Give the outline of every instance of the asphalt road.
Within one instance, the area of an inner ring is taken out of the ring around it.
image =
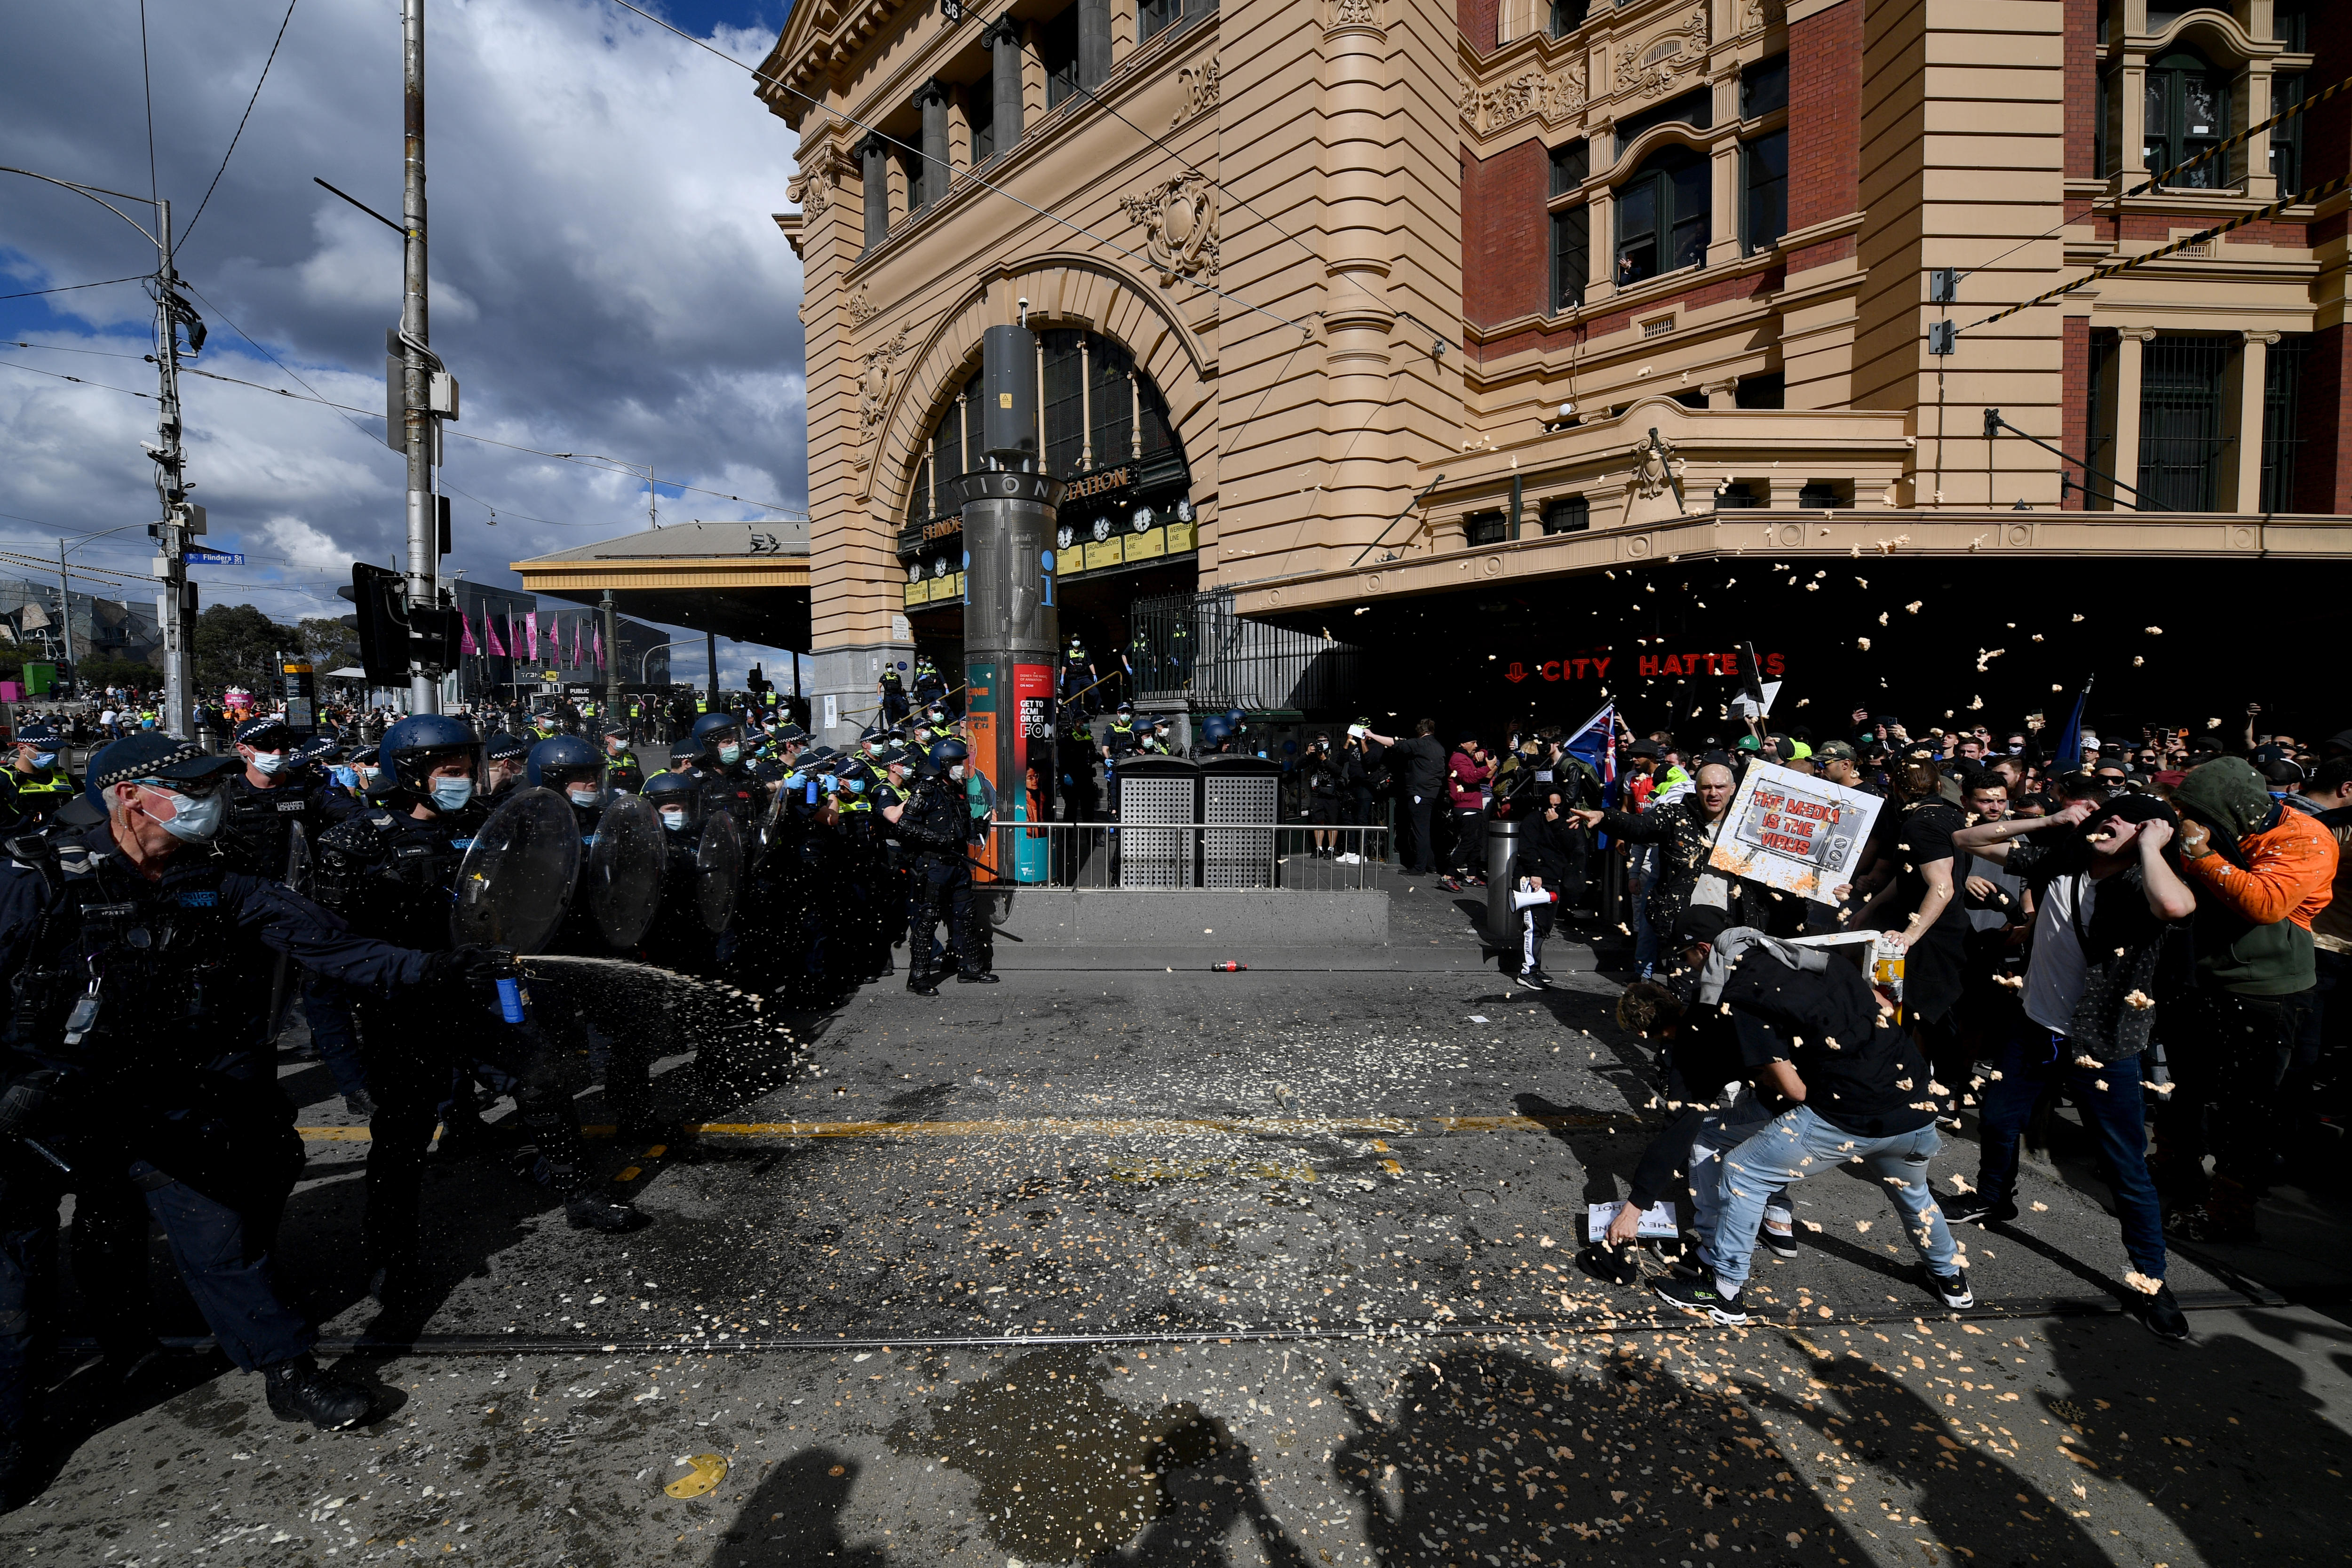
[[[189,1352],[158,1386],[118,1395],[79,1375],[57,1397],[71,1449],[46,1496],[0,1522],[0,1552],[35,1561],[284,1564],[467,1559],[503,1563],[1470,1564],[1587,1560],[1640,1564],[2336,1562],[2344,1559],[2352,1328],[2252,1282],[2262,1257],[2174,1260],[2199,1342],[2167,1347],[2116,1311],[2124,1260],[2097,1183],[2068,1157],[2032,1173],[2021,1226],[1967,1238],[1979,1308],[1954,1315],[1927,1293],[1885,1198],[1842,1173],[1801,1186],[1801,1256],[1759,1265],[1749,1328],[1711,1329],[1577,1268],[1585,1204],[1614,1197],[1660,1114],[1607,1010],[1615,986],[1562,951],[1563,990],[1530,997],[1484,971],[1451,900],[1399,893],[1399,963],[1383,969],[1022,968],[995,988],[948,986],[935,1001],[876,985],[826,1018],[772,1018],[719,992],[618,980],[610,1021],[677,1034],[733,1025],[726,1062],[662,1062],[664,1105],[698,1132],[609,1147],[612,1173],[657,1221],[629,1237],[581,1237],[499,1161],[436,1163],[425,1193],[441,1270],[430,1310],[394,1322],[367,1300],[353,1251],[363,1149],[320,1068],[289,1068],[312,1159],[289,1218],[281,1270],[352,1373],[380,1391],[376,1425],[326,1436],[274,1421],[255,1379]],[[2284,1247],[2305,1286],[2342,1283],[2334,1208],[2289,1194],[2311,1217]],[[1973,1174],[1974,1146],[1959,1142],[1938,1165]],[[720,1466],[700,1496],[665,1489]],[[202,1332],[181,1301],[171,1330]]]

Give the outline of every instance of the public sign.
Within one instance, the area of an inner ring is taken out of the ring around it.
[[[1850,881],[1883,802],[1879,797],[1759,760],[1748,765],[1710,854],[1710,868],[1819,902],[1836,903],[1836,889]]]
[[[193,565],[243,565],[247,563],[245,553],[191,549],[184,552],[186,563]]]

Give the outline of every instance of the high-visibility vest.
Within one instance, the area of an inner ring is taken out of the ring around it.
[[[695,711],[699,715],[709,711],[709,700],[705,698],[698,697],[695,702]]]

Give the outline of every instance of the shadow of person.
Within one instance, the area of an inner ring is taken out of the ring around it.
[[[842,1533],[840,1521],[861,1467],[827,1447],[805,1449],[774,1467],[760,1482],[709,1559],[713,1568],[804,1568],[813,1564],[843,1564],[849,1568],[880,1568],[887,1559],[879,1547],[852,1545]]]
[[[1412,1368],[1381,1411],[1342,1381],[1331,1386],[1357,1429],[1333,1454],[1335,1477],[1364,1512],[1364,1538],[1382,1568],[1444,1568],[1474,1563],[1559,1562],[1572,1557],[1647,1563],[1655,1559],[1817,1563],[1863,1559],[1854,1539],[1801,1480],[1737,1394],[1687,1384],[1626,1345],[1600,1374],[1565,1375],[1510,1350],[1462,1348]]]
[[[1913,1532],[1923,1528],[1947,1547],[1976,1563],[2106,1561],[2106,1549],[2038,1483],[2005,1462],[2000,1444],[2007,1440],[2013,1457],[2019,1438],[1979,1432],[1973,1435],[1887,1371],[1869,1361],[1834,1354],[1794,1332],[1786,1332],[1784,1341],[1808,1362],[1811,1379],[1825,1386],[1835,1403],[1808,1404],[1769,1388],[1751,1389],[1750,1397],[1764,1410],[1800,1424],[1832,1450],[1822,1457],[1832,1463],[1864,1465],[1880,1477],[1916,1489],[1916,1501],[1898,1508],[1883,1484],[1856,1487],[1847,1497],[1846,1508],[1862,1523]],[[1986,1340],[1974,1340],[1970,1351],[1980,1355]]]
[[[2263,1337],[2342,1375],[2352,1330],[2302,1310],[2196,1314],[2194,1348],[2163,1344],[2129,1319],[2106,1319],[2054,1324],[2045,1336],[2069,1395],[2045,1402],[2052,1419],[2073,1430],[2067,1447],[2110,1483],[2136,1489],[2173,1524],[2204,1563],[2315,1561],[2343,1554],[2343,1474],[2352,1467],[2352,1439],[2339,1413],[2315,1388],[2308,1368],[2259,1341]]]
[[[1247,1560],[1278,1568],[1313,1568],[1307,1555],[1288,1536],[1264,1498],[1253,1453],[1224,1424],[1186,1400],[1150,1413],[1130,1407],[1110,1391],[1104,1362],[1091,1350],[1072,1346],[1022,1353],[928,1408],[926,1418],[902,1420],[887,1435],[892,1448],[962,1472],[976,1485],[972,1525],[996,1551],[1027,1561],[1083,1561],[1108,1568],[1209,1568],[1234,1562],[1233,1545],[1244,1530],[1256,1542]]]
[[[1584,1171],[1583,1199],[1588,1204],[1614,1203],[1626,1189],[1654,1131],[1634,1111],[1560,1104],[1538,1093],[1524,1092],[1514,1096],[1512,1105],[1519,1116],[1540,1123]]]

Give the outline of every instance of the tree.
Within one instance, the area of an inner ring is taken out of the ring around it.
[[[320,674],[336,668],[358,664],[357,616],[346,616],[339,618],[306,617],[299,625],[300,647]]]
[[[301,633],[271,621],[265,613],[249,605],[214,605],[205,608],[196,621],[193,637],[196,682],[206,689],[235,685],[262,691],[274,674],[277,652],[302,647]]]

